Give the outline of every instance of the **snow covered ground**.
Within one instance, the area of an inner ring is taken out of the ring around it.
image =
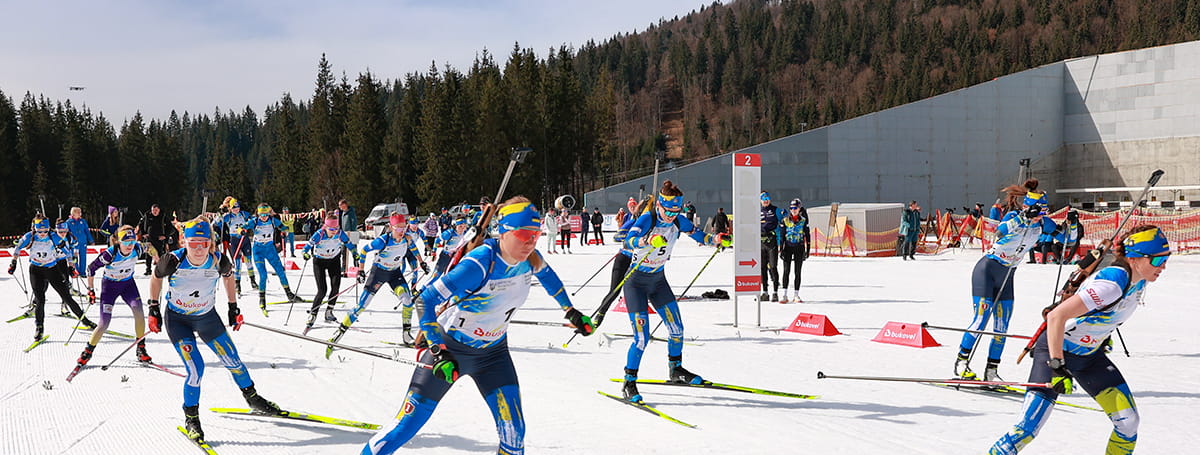
[[[816,373],[890,376],[949,377],[960,333],[932,331],[942,347],[921,349],[870,342],[888,320],[964,327],[970,318],[969,276],[979,251],[949,251],[905,263],[898,258],[813,258],[804,265],[803,304],[762,304],[762,326],[784,327],[800,312],[826,314],[846,336],[827,337],[759,331],[753,299],[741,299],[740,327],[732,327],[733,305],[728,301],[687,301],[680,303],[690,344],[684,348],[685,366],[712,381],[821,396],[813,401],[732,392],[642,386],[647,402],[699,428],[686,428],[597,395],[597,389],[619,394],[619,385],[608,380],[620,377],[629,341],[598,334],[561,347],[572,333],[566,328],[513,325],[509,339],[522,387],[529,453],[975,453],[982,453],[1018,419],[1019,400],[967,393],[922,384],[816,379]],[[136,366],[131,352],[106,371],[88,367],[71,384],[64,381],[88,335],[80,332],[64,347],[72,326],[68,319],[47,316],[48,342],[25,354],[34,330],[31,318],[3,325],[0,343],[0,453],[199,453],[174,427],[182,423],[182,378]],[[1200,429],[1192,422],[1200,401],[1200,319],[1192,307],[1200,291],[1200,256],[1177,256],[1148,292],[1148,302],[1122,330],[1132,356],[1113,355],[1135,394],[1141,414],[1139,453],[1179,453],[1200,440]],[[399,363],[341,351],[326,361],[322,346],[246,326],[232,336],[262,395],[288,409],[383,424],[396,415],[413,369]],[[297,421],[212,414],[207,407],[244,407],[239,391],[208,348],[200,349],[207,362],[200,414],[209,442],[222,454],[357,453],[373,432]],[[455,387],[407,450],[422,453],[494,453],[497,439],[489,412],[469,378]],[[1111,425],[1100,412],[1059,407],[1026,453],[1102,453]],[[1015,275],[1017,298],[1011,333],[1031,334],[1052,294],[1057,265],[1022,265]],[[394,296],[377,297],[357,325],[342,342],[390,354],[397,350],[381,341],[398,339]],[[575,254],[547,256],[572,292],[612,255],[614,247],[575,246]],[[682,240],[666,270],[676,292],[681,292],[713,251]],[[716,258],[689,295],[719,288],[731,291],[732,252]],[[562,321],[562,311],[536,287],[515,320]],[[283,328],[287,305],[274,306],[268,319],[256,309],[256,297],[248,292],[241,303],[246,320]],[[662,379],[666,375],[665,343],[650,345],[641,369],[643,379]],[[182,371],[182,365],[163,332],[149,337],[149,352],[164,366]],[[8,296],[3,319],[18,315],[25,298],[14,277],[0,276],[0,295]],[[582,309],[593,310],[607,289],[607,269],[572,300]],[[1030,363],[1013,364],[1023,342],[1015,339],[1009,343],[1000,375],[1011,380],[1024,380]],[[91,363],[103,366],[129,344],[128,340],[105,337]],[[631,333],[625,314],[610,313],[600,332]],[[133,333],[130,310],[118,304],[111,330]],[[301,296],[312,297],[311,270],[298,286],[299,270],[288,273]],[[311,335],[328,339],[334,326],[320,321]],[[304,316],[299,306],[285,329],[299,331]],[[283,300],[279,285],[272,277],[269,300]],[[46,313],[58,312],[59,300],[51,291]],[[1093,405],[1086,395],[1073,395],[1064,400]],[[338,310],[341,316],[353,298],[348,296]],[[148,279],[137,276],[145,297]]]

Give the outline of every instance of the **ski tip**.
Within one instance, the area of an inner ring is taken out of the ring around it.
[[[817,378],[820,379],[825,379],[826,377],[826,376],[822,371],[818,371],[817,374]]]

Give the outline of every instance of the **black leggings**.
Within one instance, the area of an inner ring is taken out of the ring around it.
[[[312,302],[312,309],[318,309],[324,297],[329,293],[328,307],[332,308],[336,300],[336,294],[340,289],[340,283],[342,270],[340,258],[335,257],[331,259],[314,258],[313,263],[314,276],[316,280],[317,290]],[[327,287],[326,279],[328,280],[330,287]]]
[[[84,311],[71,296],[67,275],[62,271],[66,268],[57,265],[50,267],[42,267],[34,265],[29,266],[30,283],[34,294],[33,299],[35,310],[35,324],[40,327],[44,325],[44,307],[46,300],[46,291],[48,287],[53,287],[63,301],[78,318],[83,318]]]
[[[631,266],[632,260],[631,256],[620,253],[613,262],[611,274],[609,292],[612,292],[625,276]]]
[[[778,261],[779,257],[778,244],[773,240],[762,244],[761,249],[761,273],[762,289],[764,293],[768,290],[768,274],[776,292],[779,286]]]
[[[562,244],[563,249],[569,249],[570,247],[571,232],[568,228],[568,230],[560,230],[559,235],[560,240]]]
[[[798,290],[801,283],[801,271],[804,260],[804,245],[797,245],[795,246],[785,246],[782,252],[781,256],[783,268],[783,287],[786,291],[789,281],[789,275],[791,271],[791,264],[795,262],[794,275],[795,277],[793,289]]]

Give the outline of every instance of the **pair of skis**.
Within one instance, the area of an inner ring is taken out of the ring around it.
[[[376,424],[299,412],[285,411],[281,414],[267,414],[244,408],[210,408],[210,411],[218,414],[239,415],[258,417],[265,417],[312,422],[368,430],[377,430],[382,427]],[[177,426],[178,430],[198,447],[207,454],[213,455],[217,453],[206,440],[191,437],[185,428]]]
[[[152,362],[144,362],[138,361],[139,366],[146,368],[155,369],[179,377],[186,377],[186,375]],[[71,371],[66,378],[66,382],[71,382],[87,365],[77,363],[75,367]]]
[[[715,390],[731,391],[781,397],[801,399],[816,399],[820,396],[776,391],[745,386],[707,382],[696,384],[676,382],[663,380],[639,379],[635,383],[647,385],[699,388]],[[685,422],[667,414],[644,402],[636,402],[601,391],[596,391],[601,395],[634,407],[674,423],[690,428],[697,428],[696,425]],[[611,382],[623,382],[623,379],[611,378]]]

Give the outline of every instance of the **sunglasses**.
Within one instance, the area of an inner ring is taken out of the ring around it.
[[[209,245],[210,240],[187,240],[186,244],[189,247],[195,248],[206,247]]]
[[[122,240],[119,242],[123,245],[132,245],[136,243],[136,239],[132,239]]]
[[[1170,256],[1168,253],[1167,255],[1157,256],[1150,256],[1148,257],[1150,264],[1154,267],[1162,267],[1166,263]]]
[[[49,230],[47,229],[35,229],[35,233],[40,234],[45,234],[49,233]]]
[[[672,210],[664,208],[664,214],[667,216],[676,216],[680,214],[681,213],[681,209]]]
[[[509,231],[515,237],[519,240],[523,242],[528,242],[532,240],[536,239],[541,235],[541,231],[536,229],[529,229],[522,228]]]

